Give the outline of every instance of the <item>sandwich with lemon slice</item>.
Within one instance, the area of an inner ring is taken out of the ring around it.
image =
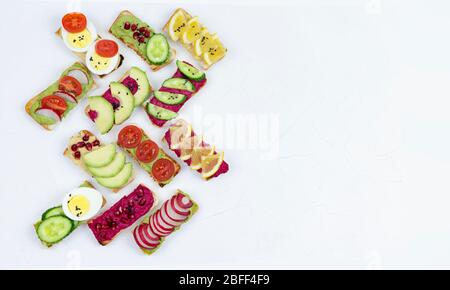
[[[170,149],[181,159],[194,170],[200,173],[205,180],[208,180],[228,172],[229,168],[228,163],[224,161],[224,151],[216,151],[215,147],[206,143],[201,135],[197,135],[192,129],[191,125],[184,120],[180,119],[173,123],[166,132],[163,138],[163,142],[167,144]]]
[[[193,17],[186,11],[181,8],[177,8],[164,27],[163,30],[168,33],[171,39],[179,42],[197,59],[201,61],[204,69],[207,69],[220,60],[226,55],[227,50],[218,37],[216,33],[212,33],[204,26],[200,22],[197,16]]]

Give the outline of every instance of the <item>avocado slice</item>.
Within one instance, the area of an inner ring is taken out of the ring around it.
[[[89,110],[95,111],[97,113],[95,119],[93,119],[98,130],[103,134],[107,133],[113,127],[114,123],[114,110],[111,104],[105,99],[101,96],[97,96],[93,97],[90,97],[88,103],[89,101]]]
[[[112,177],[116,175],[122,170],[125,165],[126,161],[125,154],[122,152],[116,152],[115,156],[111,163],[103,167],[97,167],[99,168],[91,167],[87,167],[88,171],[95,177],[101,177],[105,178],[108,177]]]
[[[136,93],[134,95],[134,103],[135,107],[139,106],[147,99],[148,99],[151,91],[151,87],[149,83],[149,81],[145,72],[140,69],[136,67],[132,67],[129,76],[134,79],[137,83],[138,85],[138,89]]]
[[[124,85],[118,82],[111,82],[110,87],[112,96],[120,100],[120,105],[114,113],[115,117],[115,124],[121,124],[130,117],[134,109],[134,97],[130,90]]]
[[[154,94],[155,97],[160,101],[166,104],[171,105],[177,105],[182,103],[186,100],[186,96],[182,94],[178,94],[174,93],[159,91],[155,91]]]
[[[113,160],[115,156],[116,149],[116,145],[114,144],[110,144],[101,147],[97,149],[82,156],[82,160],[86,165],[88,167],[92,167],[96,168],[103,167],[111,163]]]
[[[205,72],[201,71],[198,69],[184,62],[177,60],[176,63],[177,66],[180,71],[188,78],[195,81],[200,81],[204,79],[205,77]]]
[[[133,167],[131,163],[126,163],[120,172],[116,175],[112,177],[103,178],[99,177],[96,178],[96,181],[103,186],[108,187],[106,188],[114,189],[122,187],[127,184],[131,176],[133,171]]]
[[[171,78],[166,80],[165,80],[162,85],[163,87],[176,89],[189,91],[190,92],[195,92],[195,87],[189,80],[182,78]]]
[[[155,105],[150,103],[148,103],[147,106],[147,112],[152,116],[158,119],[163,120],[170,120],[174,118],[178,115],[177,113],[166,109]]]

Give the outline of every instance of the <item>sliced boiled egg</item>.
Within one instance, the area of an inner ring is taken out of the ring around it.
[[[103,202],[103,196],[96,190],[92,188],[84,187],[80,187],[69,192],[64,198],[62,205],[63,210],[65,215],[69,218],[75,221],[85,221],[90,219],[94,217],[100,210],[102,206]]]
[[[64,41],[67,47],[73,51],[78,52],[86,52],[89,48],[95,41],[98,38],[96,30],[93,24],[87,20],[83,13],[73,12],[65,15],[62,20],[62,25],[61,34]]]
[[[119,49],[118,45],[114,40],[104,39],[100,39],[95,42],[95,45],[92,45],[87,52],[85,61],[88,69],[93,73],[98,75],[102,75],[107,74],[111,72],[116,68],[119,61]]]

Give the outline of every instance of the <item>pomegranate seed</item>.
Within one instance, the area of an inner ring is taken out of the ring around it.
[[[92,144],[94,145],[92,146],[100,146],[100,141],[99,140],[95,140]]]
[[[148,38],[150,37],[150,31],[148,30],[147,29],[144,33],[145,37]]]
[[[82,140],[86,142],[89,141],[90,136],[88,135],[84,135],[82,139]]]
[[[91,151],[93,146],[92,145],[91,143],[86,143],[86,149],[89,151]]]
[[[73,144],[71,147],[71,150],[75,152],[76,150],[77,152],[78,148],[77,144]]]
[[[78,151],[77,150],[74,154],[75,159],[80,159],[81,157],[81,153]]]
[[[85,142],[78,142],[77,145],[78,148],[82,148],[86,145]]]
[[[139,37],[138,41],[140,42],[138,43],[142,43],[145,42],[145,38],[143,37]]]
[[[134,32],[133,34],[133,38],[136,39],[140,38],[139,37],[139,33],[138,32]]]
[[[131,25],[129,22],[125,22],[124,24],[124,28],[125,30],[129,30]]]
[[[96,230],[101,230],[102,226],[100,223],[97,223],[95,226]]]
[[[130,219],[134,219],[135,217],[135,215],[133,214],[129,214],[128,217]]]
[[[142,198],[139,202],[138,204],[141,206],[144,206],[146,203],[146,199],[144,198]]]
[[[136,24],[132,24],[131,26],[131,30],[134,31],[137,29],[137,25]]]

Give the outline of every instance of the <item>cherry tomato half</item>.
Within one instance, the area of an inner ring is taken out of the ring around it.
[[[154,163],[152,167],[152,174],[155,179],[161,182],[167,181],[168,180],[174,175],[175,169],[173,162],[165,158],[161,158]]]
[[[71,93],[77,96],[81,95],[83,89],[82,85],[76,78],[69,76],[66,75],[61,78],[59,84],[59,89],[69,93]]]
[[[118,46],[116,42],[112,40],[102,39],[103,40],[98,40],[95,45],[95,49],[96,53],[102,57],[109,58],[114,57],[118,52],[119,47]]]
[[[140,144],[139,145],[136,150],[136,155],[137,159],[144,163],[149,163],[156,159],[156,156],[157,158],[159,152],[159,148],[157,144],[150,140],[146,140]]]
[[[138,145],[139,145],[142,139],[143,134],[141,129],[133,125],[129,125],[125,127],[119,132],[118,139],[118,143],[122,146],[126,148],[134,148]]]
[[[81,13],[77,12],[73,12],[71,13],[65,14],[63,18],[62,19],[62,24],[64,29],[70,33],[78,33],[84,30],[87,26],[87,19],[85,15]]]
[[[67,109],[67,104],[65,100],[61,97],[53,95],[51,95],[44,97],[41,101],[41,107],[46,109],[50,109],[57,113],[61,117]]]

